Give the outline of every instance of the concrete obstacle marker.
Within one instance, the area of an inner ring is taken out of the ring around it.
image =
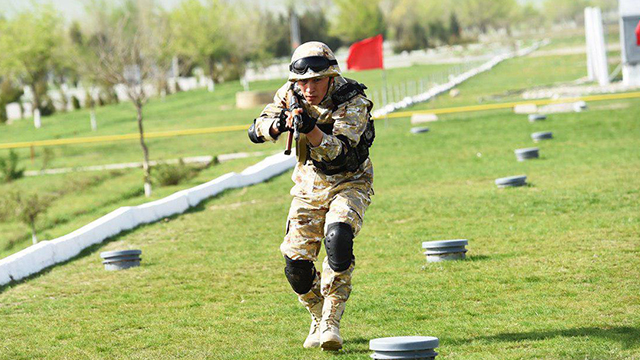
[[[427,262],[435,262],[464,259],[467,251],[465,247],[468,243],[468,240],[464,239],[460,239],[456,240],[448,240],[424,242],[422,244],[422,248],[426,250],[424,253],[426,256]]]
[[[428,122],[433,122],[438,120],[438,119],[437,115],[429,113],[423,113],[421,114],[413,114],[411,118],[411,124],[418,124]]]
[[[514,106],[514,113],[519,114],[532,114],[537,113],[538,109],[537,105],[533,104],[519,104]]]
[[[547,116],[543,114],[531,114],[528,116],[529,122],[533,122],[542,121],[547,119]]]
[[[534,142],[538,142],[544,140],[553,139],[553,133],[551,132],[537,132],[531,134],[531,137]]]
[[[141,260],[140,256],[141,254],[141,250],[118,250],[114,251],[101,252],[100,256],[105,260],[102,262],[104,265],[106,270],[112,271],[115,270],[121,270],[139,266]]]
[[[374,339],[370,340],[370,350],[374,351],[370,358],[381,360],[406,359],[425,360],[434,360],[438,353],[434,351],[439,345],[439,339],[435,337],[419,336],[401,336],[399,337],[391,337]]]
[[[539,158],[539,148],[526,148],[522,149],[517,149],[514,151],[516,156],[517,160],[521,162],[530,159],[535,159]]]
[[[422,133],[429,132],[429,128],[427,127],[414,127],[410,129],[411,133],[417,134]]]
[[[527,177],[526,175],[519,175],[521,176],[516,176],[501,178],[495,180],[495,184],[500,188],[509,187],[516,187],[526,185],[526,181]]]
[[[270,103],[273,99],[273,93],[269,92],[259,91],[245,91],[236,93],[236,107],[240,109],[247,109],[255,107],[264,105]]]
[[[576,112],[581,112],[587,110],[587,105],[585,101],[580,101],[573,104],[573,110]]]

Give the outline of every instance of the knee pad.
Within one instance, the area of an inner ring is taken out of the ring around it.
[[[353,240],[354,236],[352,228],[349,224],[340,222],[327,225],[327,232],[324,241],[329,265],[334,271],[341,272],[347,270],[351,265],[353,257]]]
[[[313,286],[314,279],[316,274],[316,270],[312,261],[304,260],[292,260],[285,255],[286,266],[285,267],[285,275],[293,290],[298,294],[305,294],[309,292]]]

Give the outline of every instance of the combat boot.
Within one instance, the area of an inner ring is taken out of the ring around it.
[[[316,281],[311,291],[306,294],[298,295],[300,301],[310,313],[311,317],[311,322],[309,334],[305,340],[303,346],[305,348],[316,348],[320,346],[321,324],[324,298],[320,293],[319,281]]]
[[[344,341],[340,335],[340,323],[346,304],[344,301],[338,301],[327,298],[324,302],[322,315],[320,345],[323,351],[336,351],[341,349]]]

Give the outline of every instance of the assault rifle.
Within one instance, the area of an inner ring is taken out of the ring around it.
[[[293,117],[293,130],[290,130],[288,135],[285,153],[285,155],[290,155],[293,139],[295,138],[296,142],[299,138],[299,134],[297,130],[303,120],[300,114],[295,114]],[[301,108],[299,101],[293,89],[294,84],[293,83],[287,94],[288,100],[287,108],[290,113],[294,115],[294,110]]]

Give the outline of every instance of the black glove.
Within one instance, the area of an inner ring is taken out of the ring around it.
[[[285,110],[282,110],[277,120],[276,121],[276,126],[279,133],[284,133],[288,131],[293,130],[287,126],[287,116],[285,112]]]
[[[297,131],[300,133],[307,134],[312,131],[315,127],[316,125],[317,119],[314,118],[308,115],[306,111],[303,111],[301,115],[301,121],[297,125]]]

